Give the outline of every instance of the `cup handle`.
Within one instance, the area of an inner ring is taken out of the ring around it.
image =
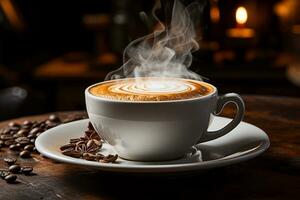
[[[245,107],[244,103],[242,99],[238,94],[234,93],[229,93],[219,97],[217,101],[216,109],[214,112],[215,115],[219,115],[222,111],[225,105],[231,102],[235,104],[237,109],[237,112],[234,118],[231,122],[221,129],[216,131],[208,131],[203,135],[198,143],[200,143],[208,141],[213,140],[222,136],[223,136],[228,133],[236,127],[242,120],[244,116],[245,108]]]

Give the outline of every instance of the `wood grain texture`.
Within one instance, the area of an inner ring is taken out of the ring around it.
[[[246,107],[246,113],[244,121],[251,123],[265,130],[271,139],[271,146],[268,151],[256,158],[245,162],[225,167],[200,172],[190,173],[180,176],[170,175],[158,176],[128,175],[97,171],[78,166],[59,163],[35,154],[32,159],[20,159],[20,163],[34,166],[35,175],[29,176],[18,175],[20,183],[11,185],[0,179],[0,199],[123,199],[155,199],[159,198],[172,199],[299,199],[300,185],[300,99],[292,98],[257,96],[244,96]],[[38,120],[45,119],[48,115],[19,118],[19,122],[25,119]],[[234,111],[230,105],[223,112],[224,116],[232,116]],[[2,149],[0,153],[1,158],[6,157],[9,153]],[[62,118],[66,118],[71,113],[58,113]],[[9,121],[0,123],[0,128],[6,126]],[[5,167],[4,163],[0,160],[0,168]],[[75,112],[79,115],[86,115],[82,112]]]

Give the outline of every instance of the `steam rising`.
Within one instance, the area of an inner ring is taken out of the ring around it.
[[[152,14],[155,20],[157,20],[159,26],[153,33],[133,41],[125,48],[123,56],[123,66],[117,70],[109,73],[105,79],[107,80],[134,77],[177,77],[201,80],[201,77],[188,69],[192,62],[192,52],[198,50],[199,46],[195,39],[196,35],[194,27],[195,23],[202,11],[202,7],[197,3],[193,3],[186,7],[185,7],[177,0],[175,0],[173,6],[170,24],[165,25],[161,22],[160,22],[155,13],[161,6],[160,2],[158,1],[152,10]]]

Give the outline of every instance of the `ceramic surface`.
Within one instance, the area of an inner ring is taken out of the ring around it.
[[[129,173],[151,173],[174,172],[183,172],[208,169],[227,165],[244,161],[259,155],[265,151],[270,145],[268,137],[265,132],[255,126],[245,122],[241,122],[237,127],[224,136],[217,139],[202,143],[192,147],[184,157],[175,160],[158,162],[140,162],[130,161],[119,158],[117,163],[102,163],[83,160],[66,156],[62,154],[59,148],[62,145],[68,143],[69,139],[78,137],[83,135],[88,123],[88,119],[68,123],[56,127],[46,131],[36,139],[36,149],[45,156],[58,161],[94,168],[105,171],[109,171]],[[210,131],[217,130],[223,127],[231,121],[231,119],[220,117],[215,117],[209,128]],[[116,153],[110,144],[105,144],[101,151],[103,154]]]

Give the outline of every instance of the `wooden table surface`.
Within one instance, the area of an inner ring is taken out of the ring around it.
[[[34,166],[35,176],[18,176],[20,183],[16,184],[8,184],[0,179],[0,199],[106,199],[155,199],[160,198],[171,199],[248,199],[300,199],[300,99],[292,98],[257,96],[244,96],[246,107],[246,113],[244,121],[251,123],[265,130],[270,137],[271,145],[267,152],[258,157],[248,161],[228,166],[180,176],[137,176],[92,170],[83,167],[54,162],[37,154],[32,159],[23,159],[19,162]],[[41,120],[47,117],[47,115],[19,118],[18,121],[23,121],[24,119]],[[233,108],[227,108],[224,112],[224,116],[232,116]],[[7,151],[2,149],[0,153],[1,158],[8,155]],[[0,122],[0,128],[6,126],[9,121]],[[69,113],[58,113],[62,118],[66,118]],[[0,168],[4,167],[4,161],[0,160]],[[77,112],[78,115],[86,115],[82,112]]]

